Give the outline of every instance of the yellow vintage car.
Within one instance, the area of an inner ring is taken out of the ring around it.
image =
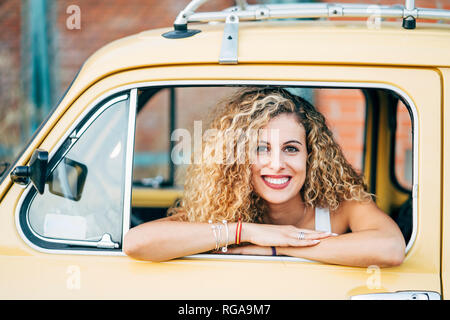
[[[198,12],[204,0],[191,2],[177,17],[173,27],[142,32],[113,42],[100,49],[86,61],[62,99],[37,131],[21,154],[0,178],[0,299],[379,299],[446,299],[450,297],[450,111],[450,25],[427,20],[450,20],[450,11],[416,8],[413,1],[407,1],[405,6],[378,6],[322,3],[279,5],[250,5],[238,0],[236,7],[219,12]],[[166,211],[183,193],[184,155],[176,154],[178,144],[177,129],[201,135],[201,123],[217,100],[241,86],[280,86],[309,97],[330,120],[340,107],[334,100],[357,105],[360,120],[353,120],[354,110],[346,111],[346,119],[336,134],[344,144],[346,135],[357,129],[360,139],[343,147],[349,156],[354,148],[358,152],[353,163],[364,175],[369,191],[376,195],[377,204],[399,224],[407,244],[405,261],[399,266],[388,268],[373,266],[366,268],[332,265],[285,256],[266,256],[199,254],[159,263],[132,260],[122,252],[123,237],[132,226],[164,216]],[[408,144],[403,158],[396,156],[401,140]],[[406,126],[406,139],[399,132],[400,126]]]

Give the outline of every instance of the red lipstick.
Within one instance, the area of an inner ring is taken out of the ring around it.
[[[261,177],[265,184],[269,187],[273,189],[278,189],[276,190],[282,189],[288,186],[291,180],[291,176],[285,175],[262,175]],[[286,182],[284,183],[274,183],[267,180],[274,179],[282,179],[284,178],[288,178]],[[269,178],[270,179],[265,179],[265,178]]]

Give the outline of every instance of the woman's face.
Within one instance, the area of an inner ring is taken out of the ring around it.
[[[251,165],[254,190],[257,194],[269,203],[274,204],[281,204],[297,196],[304,183],[306,175],[306,162],[307,158],[306,137],[306,133],[303,125],[298,122],[296,116],[292,114],[282,114],[270,120],[266,127],[262,129],[258,140],[255,163]]]

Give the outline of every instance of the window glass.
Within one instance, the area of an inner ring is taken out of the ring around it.
[[[204,131],[207,125],[206,120],[209,110],[221,99],[229,95],[237,89],[233,87],[181,87],[177,88],[164,88],[153,94],[148,101],[144,98],[136,120],[135,151],[134,157],[133,178],[134,186],[163,187],[173,184],[179,187],[183,186],[185,172],[187,165],[173,162],[171,148],[171,136],[174,130],[179,129],[187,130],[192,138],[194,134],[194,126]],[[169,125],[173,120],[173,128]],[[174,181],[169,180],[173,177]]]
[[[127,96],[125,95],[104,103],[94,114],[77,132],[82,132],[81,136],[77,139],[73,137],[67,141],[77,140],[52,172],[45,189],[44,195],[37,194],[31,204],[29,210],[29,223],[34,232],[46,238],[98,241],[106,234],[110,235],[113,242],[120,243],[122,234],[122,217],[124,205],[125,169],[129,106]]]
[[[396,119],[397,121],[395,137],[395,161],[394,165],[395,169],[395,175],[398,183],[403,187],[407,189],[412,189],[412,168],[413,164],[412,153],[412,124],[410,115],[405,105],[399,100],[397,107],[397,115]]]
[[[358,172],[362,172],[362,164],[364,148],[364,132],[366,104],[365,97],[360,89],[340,89],[323,88],[314,90],[314,103],[317,109],[325,116],[327,123],[337,142],[341,147],[346,158],[350,163]]]
[[[186,88],[176,88],[176,107],[177,114],[176,129],[184,129],[189,132],[191,137],[194,137],[194,128],[198,131],[205,132],[207,129],[208,124],[207,122],[209,113],[219,101],[231,95],[238,89],[235,87],[190,87]],[[187,166],[186,164],[181,164],[176,166],[175,179],[175,184],[181,187],[184,183]],[[191,141],[192,148],[194,148],[193,141]]]
[[[148,101],[144,101],[136,118],[135,151],[134,155],[133,180],[135,184],[141,184],[145,186],[155,187],[168,180],[170,176],[169,153],[170,144],[168,138],[170,135],[169,129],[170,105],[170,89],[166,88],[159,91],[152,96]]]

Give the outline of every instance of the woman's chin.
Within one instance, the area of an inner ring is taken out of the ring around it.
[[[264,195],[262,198],[269,204],[282,204],[287,202],[293,197],[291,197],[288,195]]]

